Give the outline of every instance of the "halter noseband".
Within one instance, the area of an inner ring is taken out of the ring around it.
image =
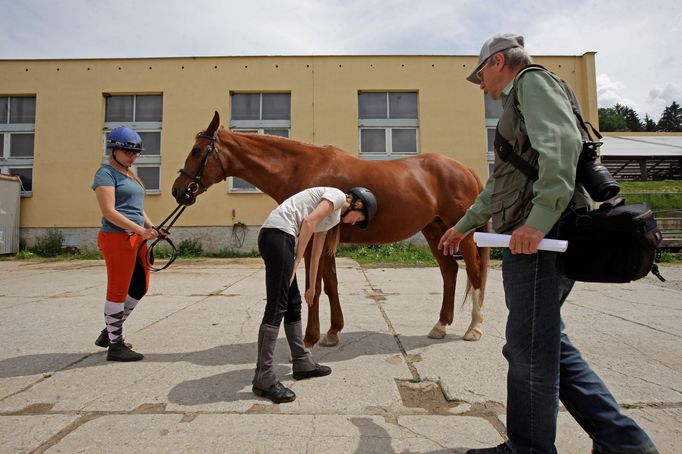
[[[199,167],[194,174],[184,168],[180,169],[179,172],[193,180],[187,187],[187,191],[191,193],[196,193],[200,188],[206,191],[207,187],[202,183],[201,178],[202,173],[208,161],[210,154],[215,150],[215,154],[224,176],[223,180],[226,180],[228,176],[227,172],[215,147],[215,142],[217,141],[218,131],[216,130],[211,136],[201,133],[197,135],[197,138],[204,138],[209,140],[210,142],[206,148]]]

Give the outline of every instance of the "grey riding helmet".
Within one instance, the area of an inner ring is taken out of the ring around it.
[[[362,210],[364,214],[365,218],[363,221],[356,224],[355,225],[362,229],[366,229],[376,214],[378,207],[377,201],[375,196],[369,189],[362,187],[354,187],[347,192],[352,196],[351,207],[357,199],[362,200],[364,208]]]

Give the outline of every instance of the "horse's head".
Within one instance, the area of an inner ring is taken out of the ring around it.
[[[182,168],[172,187],[172,194],[178,203],[189,206],[195,202],[198,195],[205,191],[212,185],[226,179],[228,175],[218,148],[218,132],[220,125],[220,119],[217,110],[213,119],[206,130],[196,135],[195,142]]]

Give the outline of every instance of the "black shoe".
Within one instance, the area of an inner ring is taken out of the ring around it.
[[[133,361],[138,361],[143,359],[145,357],[142,354],[135,352],[125,345],[126,344],[122,341],[110,344],[107,355],[107,361],[120,361],[124,362]]]
[[[109,347],[110,343],[110,338],[109,340],[108,332],[106,328],[104,328],[94,343],[97,346],[105,348]],[[123,342],[128,348],[132,348],[132,344]]]
[[[610,448],[603,447],[599,445],[595,442],[593,442],[592,454],[614,454],[628,452],[636,453],[641,454],[659,454],[659,452],[653,443],[650,444],[641,448],[631,448],[622,450],[620,449],[611,450]]]
[[[260,397],[264,397],[268,399],[277,404],[282,403],[291,402],[295,400],[296,396],[294,392],[288,388],[284,386],[280,381],[269,387],[266,391],[253,386],[252,389],[253,393]]]
[[[512,450],[505,442],[495,447],[490,448],[472,449],[466,451],[466,454],[513,454]]]
[[[293,372],[293,379],[299,380],[317,377],[325,376],[331,374],[332,371],[330,367],[322,365],[316,363],[314,369],[307,371],[303,371]]]

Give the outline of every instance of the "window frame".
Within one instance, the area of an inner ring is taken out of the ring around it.
[[[419,90],[398,90],[378,91],[360,90],[357,92],[358,122],[358,154],[360,158],[371,160],[388,160],[392,159],[418,155],[420,151],[419,110]],[[386,118],[360,118],[360,95],[366,93],[376,93],[385,94],[386,98]],[[406,93],[415,94],[416,98],[416,118],[391,118],[391,107],[390,102],[391,94]],[[402,153],[394,152],[393,147],[393,130],[397,129],[410,130],[415,130],[415,152]],[[362,149],[362,131],[369,130],[384,130],[385,152],[364,152]]]
[[[37,95],[33,94],[27,95],[2,95],[0,98],[7,98],[7,103],[6,118],[0,124],[0,133],[2,144],[0,151],[0,171],[7,174],[13,174],[12,169],[30,169],[31,173],[31,190],[24,190],[22,181],[20,197],[31,197],[33,194],[33,175],[35,155],[35,107],[37,104]],[[18,98],[32,98],[34,103],[33,123],[11,123],[12,107],[12,99]],[[34,142],[31,157],[17,156],[11,156],[11,148],[12,136],[19,135],[32,135]]]
[[[135,175],[138,176],[137,167],[153,168],[157,168],[159,177],[159,188],[145,188],[145,195],[160,195],[162,192],[162,165],[163,143],[162,139],[163,121],[163,93],[142,93],[130,94],[104,93],[105,104],[104,107],[105,114],[102,141],[103,155],[102,164],[109,164],[109,155],[106,148],[106,138],[109,132],[113,129],[120,126],[127,126],[139,133],[159,133],[159,150],[158,154],[151,155],[143,151],[136,160],[132,170]],[[106,104],[109,98],[120,97],[125,96],[133,96],[133,104],[132,121],[106,121]],[[161,102],[161,120],[157,121],[136,121],[137,101],[138,96],[160,96]]]
[[[282,137],[291,138],[291,91],[229,91],[230,118],[229,126],[231,131],[260,134],[265,134],[265,130],[279,130],[286,131],[287,135]],[[289,119],[263,120],[263,95],[270,94],[289,95]],[[258,119],[242,120],[233,120],[233,95],[259,95],[259,108]],[[236,177],[229,177],[228,193],[243,194],[261,194],[262,190],[241,179],[239,179],[251,187],[235,187],[234,182]]]
[[[488,171],[488,175],[491,176],[494,170],[495,155],[494,140],[496,127],[499,120],[499,116],[493,116],[497,114],[501,115],[503,108],[502,104],[500,100],[494,100],[484,93],[485,131],[486,129],[486,158]],[[490,139],[492,130],[492,142]]]

